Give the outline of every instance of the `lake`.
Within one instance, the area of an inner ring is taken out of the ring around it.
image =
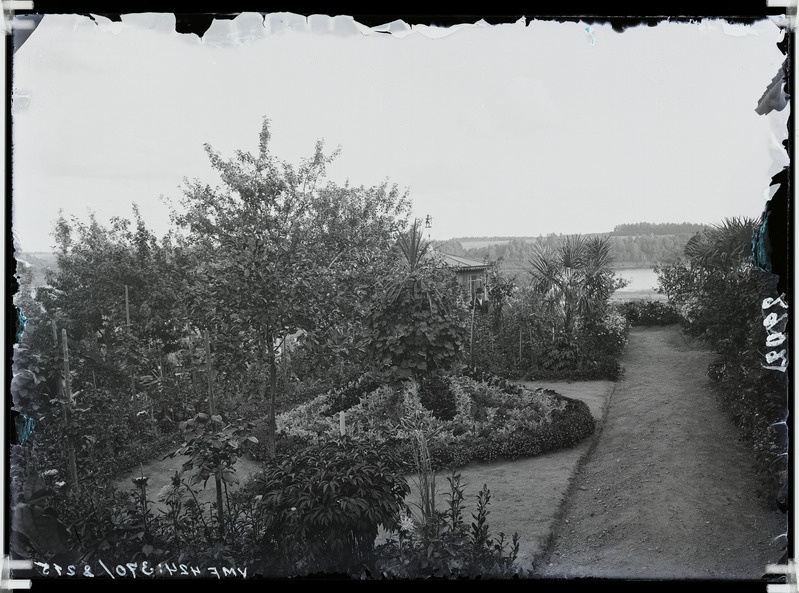
[[[658,284],[658,278],[653,268],[633,268],[629,269],[618,269],[614,270],[617,275],[625,279],[630,280],[630,284],[627,287],[620,289],[620,292],[654,291]]]
[[[629,285],[617,291],[613,294],[616,299],[641,298],[649,298],[659,300],[665,300],[665,295],[657,294],[658,279],[653,268],[627,268],[613,270],[617,275],[630,281]]]

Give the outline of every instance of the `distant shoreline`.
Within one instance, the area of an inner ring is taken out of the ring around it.
[[[613,270],[643,269],[652,269],[656,266],[661,264],[654,263],[646,264],[625,264],[613,264],[608,267]]]
[[[613,271],[620,270],[647,269],[654,269],[654,267],[661,264],[654,263],[648,264],[628,264],[613,264],[608,267]],[[526,268],[514,267],[507,268],[503,268],[503,271],[510,272],[523,272],[528,270]],[[508,262],[512,264],[517,264],[517,262]]]

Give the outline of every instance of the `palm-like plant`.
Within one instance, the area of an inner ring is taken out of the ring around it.
[[[612,262],[610,237],[587,237],[580,235],[571,235],[565,237],[556,248],[538,248],[530,260],[530,272],[534,289],[543,297],[549,312],[553,317],[553,333],[555,333],[557,319],[561,320],[561,330],[568,336],[572,333],[576,316],[594,314],[605,305],[615,286],[613,279],[614,274],[609,267]]]
[[[701,267],[734,271],[751,264],[751,244],[753,235],[759,224],[759,220],[746,217],[731,217],[718,224],[695,235],[688,241],[684,250],[685,255],[693,265]]]
[[[421,227],[421,222],[416,218],[408,232],[399,236],[398,241],[398,245],[408,263],[410,272],[413,273],[419,265],[429,250],[430,244],[423,239]]]
[[[423,238],[419,220],[415,219],[410,229],[398,236],[396,245],[401,253],[401,261],[407,265],[406,270],[398,270],[399,274],[387,280],[386,294],[390,302],[396,302],[403,290],[409,290],[417,296],[425,292],[424,274],[420,274],[430,246]],[[431,295],[427,295],[428,303],[431,310],[435,307]]]

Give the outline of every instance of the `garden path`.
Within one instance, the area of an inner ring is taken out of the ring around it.
[[[567,503],[559,517],[553,542],[536,573],[546,578],[690,579],[758,580],[765,574],[767,564],[778,563],[784,551],[787,518],[772,501],[763,500],[750,451],[740,440],[738,429],[728,420],[708,387],[706,369],[712,354],[684,340],[677,325],[655,328],[633,328],[624,360],[625,376],[616,385],[597,445],[575,476]]]

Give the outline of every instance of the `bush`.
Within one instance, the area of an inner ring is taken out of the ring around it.
[[[723,223],[696,235],[687,245],[682,258],[676,262],[656,268],[660,284],[670,301],[680,311],[685,332],[700,339],[718,355],[709,366],[708,374],[713,381],[716,393],[733,422],[742,430],[743,440],[754,450],[763,484],[767,486],[769,496],[779,501],[787,499],[788,482],[787,438],[780,427],[787,417],[788,401],[788,380],[785,373],[764,368],[767,332],[763,324],[766,313],[760,305],[765,298],[777,299],[777,276],[754,266],[751,258],[753,234],[761,222],[747,219],[727,219]]]
[[[680,323],[681,317],[676,307],[671,303],[662,301],[650,300],[632,300],[617,303],[615,306],[618,312],[625,317],[632,326],[655,326],[668,325]]]
[[[397,269],[395,278],[389,282],[379,299],[372,305],[367,317],[368,336],[365,344],[371,358],[370,363],[375,370],[394,380],[422,377],[434,371],[447,371],[458,367],[461,363],[467,334],[466,325],[467,309],[461,295],[461,289],[451,269],[437,257],[426,257],[429,244],[424,244],[416,221],[407,235],[399,236],[405,259]]]
[[[400,462],[391,450],[368,442],[342,438],[310,446],[297,455],[285,458],[278,464],[271,464],[255,478],[249,487],[250,492],[261,499],[259,513],[265,527],[258,552],[258,567],[264,576],[290,576],[313,573],[345,573],[360,575],[364,567],[370,568],[374,561],[374,542],[380,526],[395,527],[410,488],[400,474]]]

